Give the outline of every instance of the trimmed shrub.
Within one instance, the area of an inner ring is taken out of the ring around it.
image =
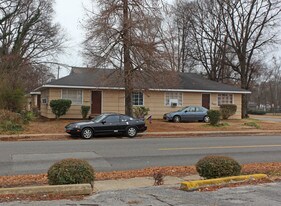
[[[241,167],[239,163],[235,160],[229,157],[223,156],[206,156],[198,161],[196,164],[196,169],[200,176],[206,178],[204,179],[216,178],[240,175],[241,171]]]
[[[220,115],[220,111],[216,110],[208,110],[207,115],[209,116],[210,120],[210,124],[213,125],[217,125],[219,123],[221,114]]]
[[[231,104],[222,104],[224,105],[220,105],[220,111],[222,118],[223,119],[227,119],[231,116],[235,114],[237,110],[237,105]]]
[[[266,113],[266,111],[260,110],[248,110],[247,114],[248,112],[248,114],[259,115],[265,115]]]
[[[134,107],[133,108],[133,113],[135,118],[143,118],[147,115],[150,110],[149,108],[142,106],[136,106]]]
[[[56,163],[49,168],[47,175],[48,179],[48,184],[52,185],[75,184],[88,183],[92,184],[95,178],[94,170],[93,168],[87,161],[79,159],[65,159]]]
[[[90,109],[90,106],[83,106],[85,105],[81,106],[81,110],[82,118],[85,119],[86,119]]]
[[[50,102],[50,106],[57,119],[62,116],[66,114],[66,113],[69,109],[72,103],[72,101],[70,100],[63,99],[59,99],[57,100],[51,100]]]

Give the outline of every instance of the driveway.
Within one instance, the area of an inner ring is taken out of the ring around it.
[[[131,205],[140,206],[237,206],[235,205],[244,206],[277,206],[281,205],[281,195],[280,197],[281,182],[277,183],[273,183],[254,186],[246,186],[234,188],[226,188],[211,192],[187,192],[178,190],[176,187],[150,187],[138,189],[113,191],[102,192],[91,196],[81,201],[72,201],[68,200],[52,201],[30,202],[21,202],[1,203],[7,206],[28,205],[39,206],[43,205],[48,206],[60,206],[64,205],[79,206],[85,205],[98,206],[133,206]]]

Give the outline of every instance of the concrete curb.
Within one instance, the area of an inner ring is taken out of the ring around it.
[[[248,175],[234,176],[221,178],[202,180],[190,181],[181,183],[180,189],[185,190],[192,190],[197,189],[201,187],[211,186],[218,185],[235,182],[240,181],[253,180],[269,178],[268,177],[266,174],[251,174],[253,175]]]
[[[0,188],[0,195],[5,195],[12,194],[19,195],[38,194],[59,194],[68,196],[73,195],[91,195],[93,190],[90,184],[70,184],[68,185],[56,185],[36,186],[25,187],[7,188]]]
[[[163,135],[167,136],[168,135],[172,136],[181,135],[218,135],[222,134],[227,135],[227,134],[232,135],[234,134],[239,135],[247,135],[258,134],[262,135],[269,134],[280,134],[281,132],[281,130],[246,130],[244,131],[186,131],[166,132],[150,132],[138,133],[139,138],[140,137],[144,136]],[[21,134],[1,135],[0,133],[0,139],[3,138],[9,138],[13,137],[14,138],[18,137],[25,138],[29,137],[46,136],[44,137],[53,136],[70,136],[66,133],[50,133],[48,134]]]

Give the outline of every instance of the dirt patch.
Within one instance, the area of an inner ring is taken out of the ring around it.
[[[252,118],[247,119],[236,120],[222,120],[220,126],[212,126],[207,123],[199,122],[195,122],[177,123],[169,122],[162,120],[152,120],[152,123],[146,122],[147,128],[148,126],[147,132],[161,132],[161,134],[153,134],[147,135],[143,134],[139,134],[137,138],[156,137],[173,137],[186,136],[186,134],[177,134],[175,135],[167,133],[169,132],[194,132],[193,134],[189,134],[188,136],[203,136],[195,132],[207,132],[205,135],[213,135],[207,131],[217,132],[215,131],[222,132],[220,131],[228,132],[234,131],[247,132],[262,132],[263,134],[270,130],[279,130],[279,134],[281,131],[281,122],[274,122],[257,120]],[[1,138],[0,141],[37,141],[60,140],[75,140],[80,138],[73,138],[69,135],[65,133],[64,128],[69,123],[78,121],[80,120],[51,120],[43,118],[42,119],[38,119],[26,125],[24,131],[17,133],[13,134],[13,137],[10,136]],[[32,136],[32,134],[42,134],[42,136]],[[9,135],[9,133],[0,133],[0,134],[5,135]],[[162,134],[166,132],[166,134]]]
[[[162,120],[152,120],[151,125],[147,120],[146,124],[148,128],[146,132],[161,132],[182,131],[233,131],[242,130],[257,129],[254,127],[250,127],[244,124],[250,122],[254,122],[260,126],[260,130],[279,130],[281,127],[281,123],[277,122],[272,122],[256,120],[251,118],[247,119],[237,120],[222,120],[223,126],[215,127],[211,126],[207,123],[197,122],[175,123]],[[64,127],[68,124],[72,122],[79,121],[77,120],[57,120],[39,119],[26,125],[25,130],[20,133],[29,134],[48,134],[63,133],[65,132]]]

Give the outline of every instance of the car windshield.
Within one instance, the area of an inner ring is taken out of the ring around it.
[[[181,109],[176,112],[180,112],[185,110],[189,107],[185,107]]]
[[[96,117],[91,120],[93,122],[98,123],[102,121],[107,115],[100,115]]]

